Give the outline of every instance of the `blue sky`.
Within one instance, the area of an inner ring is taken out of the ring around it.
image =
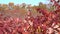
[[[48,3],[48,0],[0,0],[0,4],[8,4],[10,2],[14,2],[14,4],[19,4],[23,3],[35,5],[38,5],[39,2],[42,2],[46,4]]]

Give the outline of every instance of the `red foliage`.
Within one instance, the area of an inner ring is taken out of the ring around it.
[[[0,34],[56,34],[56,33],[60,34],[60,9],[57,10],[56,8],[56,10],[52,12],[48,12],[48,11],[44,9],[38,8],[37,11],[38,12],[43,14],[40,16],[35,17],[31,16],[31,12],[29,11],[26,18],[22,19],[18,17],[15,18],[14,16],[14,18],[9,16],[3,17],[5,15],[1,14],[0,15]],[[53,1],[55,0],[51,0]]]

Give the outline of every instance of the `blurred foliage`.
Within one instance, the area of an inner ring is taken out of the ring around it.
[[[40,2],[39,4],[39,8],[46,9],[47,7],[45,6],[47,5]]]
[[[25,3],[23,3],[19,5],[14,5],[14,3],[10,3],[7,5],[7,4],[0,4],[0,13],[2,11],[5,14],[7,15],[7,14],[15,15],[18,16],[21,15],[21,17],[23,17],[26,16],[27,13],[27,9],[31,9],[31,12],[32,12],[32,16],[36,17],[36,16],[41,14],[36,11],[37,8],[46,9],[47,11],[52,11],[55,10],[56,8],[55,6],[53,6],[52,5],[50,6],[48,4],[44,4],[41,1],[38,6],[35,6],[35,5],[34,6],[31,6],[31,4],[25,4]],[[49,9],[48,7],[50,7]],[[13,14],[16,13],[16,14]],[[48,6],[48,7],[47,6]],[[16,11],[16,12],[15,12]]]

